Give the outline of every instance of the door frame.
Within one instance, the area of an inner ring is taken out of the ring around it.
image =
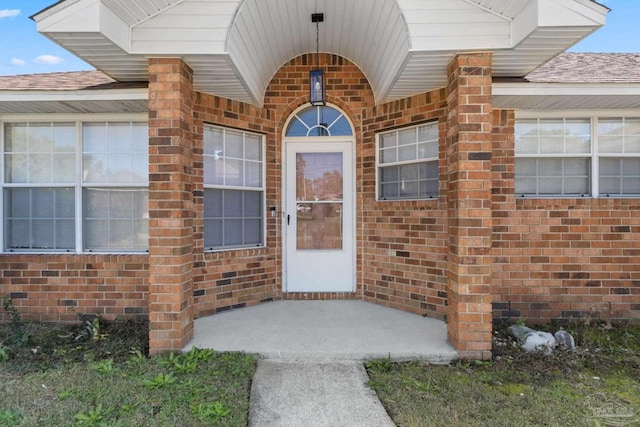
[[[307,144],[311,147],[333,142],[348,143],[351,156],[351,164],[344,166],[350,170],[344,172],[351,174],[351,188],[347,189],[351,192],[353,206],[351,218],[345,220],[351,222],[351,235],[344,238],[351,238],[352,246],[352,268],[351,281],[352,285],[349,291],[338,292],[348,294],[357,292],[357,253],[358,249],[357,240],[357,222],[358,208],[356,188],[357,170],[356,145],[356,139],[353,124],[347,115],[340,109],[333,105],[327,105],[341,112],[351,125],[352,135],[348,136],[328,136],[286,137],[285,134],[290,122],[298,112],[308,107],[308,104],[300,107],[291,113],[283,128],[281,154],[282,164],[281,171],[281,192],[282,196],[280,202],[281,222],[281,233],[282,275],[282,293],[288,293],[288,255],[288,237],[290,232],[296,232],[287,226],[287,214],[292,214],[287,212],[287,166],[287,147],[289,143],[302,143]],[[323,291],[310,291],[302,293],[323,293]]]
[[[288,293],[288,268],[287,252],[288,246],[287,239],[289,231],[287,224],[287,143],[294,142],[300,142],[312,146],[316,144],[321,145],[330,142],[346,142],[350,144],[351,165],[344,165],[345,170],[348,166],[351,180],[352,209],[353,213],[350,218],[351,234],[352,251],[351,262],[353,266],[351,277],[351,290],[338,293],[357,293],[357,259],[358,251],[357,232],[358,202],[356,189],[357,167],[356,132],[350,117],[339,107],[328,102],[326,106],[336,110],[347,120],[351,129],[351,135],[345,136],[303,136],[287,137],[286,133],[291,123],[301,111],[309,108],[309,103],[304,103],[290,113],[282,128],[280,154],[281,163],[280,172],[281,183],[280,194],[280,225],[282,232],[280,238],[281,246],[280,253],[282,257],[281,267],[282,293]],[[321,290],[316,293],[323,293]],[[293,291],[290,293],[299,293]]]

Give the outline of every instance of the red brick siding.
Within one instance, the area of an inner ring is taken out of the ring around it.
[[[346,59],[335,55],[320,54],[319,63],[325,74],[325,88],[327,102],[341,109],[352,123],[354,130],[356,142],[356,189],[362,188],[362,148],[360,144],[362,140],[362,117],[374,102],[373,94],[367,80],[358,67]],[[278,155],[276,163],[276,185],[279,191],[281,187],[281,172],[283,165],[280,156],[282,152],[282,141],[288,118],[298,108],[309,104],[309,71],[317,67],[315,55],[303,55],[289,61],[277,72],[267,89],[265,99],[265,107],[271,111],[276,123],[275,146],[274,148]],[[278,297],[286,299],[345,299],[362,298],[361,274],[362,256],[360,248],[361,236],[360,228],[361,220],[361,195],[356,193],[356,257],[357,273],[355,294],[335,293],[282,293],[281,282],[277,288]],[[281,206],[279,197],[277,206]],[[281,235],[280,229],[277,234]]]
[[[266,214],[267,228],[266,236],[267,244],[265,248],[204,252],[203,157],[203,131],[205,124],[210,124],[255,132],[266,136],[266,148],[264,162],[266,169],[266,206],[280,206],[276,203],[280,196],[279,179],[279,170],[274,167],[280,156],[274,148],[274,124],[270,112],[263,108],[202,93],[195,93],[194,118],[194,252],[195,256],[194,275],[194,309],[196,317],[205,316],[230,309],[248,306],[274,299],[281,272],[278,260],[281,242],[278,233],[279,221]]]
[[[193,98],[192,71],[180,58],[151,58],[149,62],[149,291],[150,353],[182,348],[193,336],[193,210]]]
[[[78,322],[79,316],[99,314],[104,318],[109,320],[125,318],[146,318],[148,312],[147,255],[81,255],[71,254],[57,255],[7,254],[0,255],[1,287],[0,296],[9,296],[24,318],[29,320],[64,322]],[[0,309],[0,321],[7,321],[6,313]]]
[[[357,286],[355,293],[282,293],[282,239],[281,220],[267,215],[267,249],[202,253],[202,200],[195,197],[195,242],[196,246],[195,301],[197,315],[206,315],[230,308],[245,306],[272,299],[346,299],[361,298],[422,314],[443,318],[445,311],[446,228],[445,183],[441,181],[442,195],[439,200],[405,202],[375,202],[375,133],[396,127],[440,119],[440,131],[444,143],[445,90],[441,90],[374,107],[372,92],[365,77],[357,67],[344,58],[322,54],[319,61],[325,72],[327,100],[341,108],[353,123],[356,137]],[[254,131],[266,135],[267,205],[281,209],[282,141],[286,121],[297,108],[308,103],[308,73],[315,65],[315,57],[305,55],[289,61],[276,74],[267,89],[263,108],[256,107],[203,94],[195,94],[196,144],[194,159],[195,194],[201,195],[202,125],[207,123]],[[445,155],[443,142],[440,157],[444,163]]]
[[[363,165],[359,170],[362,175],[362,184],[359,196],[362,201],[361,222],[362,237],[359,246],[362,256],[362,284],[366,300],[400,309],[441,319],[445,317],[446,293],[445,278],[447,249],[446,220],[446,130],[445,126],[446,92],[442,89],[436,91],[380,105],[368,111],[365,120],[360,160]],[[375,139],[376,133],[392,129],[432,121],[439,122],[440,146],[440,197],[432,200],[404,201],[376,201]]]
[[[619,319],[640,319],[640,199],[515,199],[514,194],[514,111],[490,110],[490,56],[485,54],[460,55],[450,64],[448,88],[376,106],[367,79],[354,64],[336,55],[320,54],[320,64],[325,71],[327,100],[343,110],[354,126],[356,145],[356,222],[357,276],[355,293],[282,293],[282,217],[268,215],[270,206],[282,210],[282,138],[286,121],[296,109],[308,103],[308,71],[316,66],[315,55],[302,55],[283,65],[268,86],[262,108],[192,91],[190,69],[178,59],[150,59],[150,255],[0,254],[2,295],[10,295],[26,318],[56,321],[75,321],[78,315],[99,313],[107,318],[150,316],[152,331],[151,346],[154,351],[182,347],[192,334],[192,318],[275,299],[361,299],[436,318],[448,318],[450,339],[465,357],[486,357],[490,344],[491,302],[495,318],[524,317],[534,322],[587,315]],[[203,126],[207,123],[247,130],[266,135],[266,248],[205,253],[203,241]],[[438,120],[440,132],[440,198],[420,201],[375,201],[375,134],[381,131]]]
[[[515,198],[514,193],[514,111],[494,111],[493,161],[493,256],[492,293],[494,297],[494,318],[499,319],[516,319],[522,316],[530,322],[548,322],[553,320],[589,317],[623,320],[640,319],[640,214],[640,199],[559,199]]]
[[[448,338],[462,357],[477,358],[490,358],[492,325],[491,320],[491,234],[492,230],[491,197],[492,116],[491,99],[491,53],[486,53],[458,54],[448,65],[448,94],[447,159],[448,187],[447,194],[449,247],[447,279],[448,313]]]

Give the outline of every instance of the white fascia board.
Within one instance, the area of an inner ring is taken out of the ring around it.
[[[52,40],[56,40],[56,33],[99,33],[111,41],[117,46],[126,52],[130,52],[130,27],[121,19],[99,0],[81,0],[73,3],[64,9],[56,10],[54,14],[36,15],[37,31],[45,35]]]
[[[565,26],[572,27],[593,27],[598,28],[605,25],[608,9],[591,2],[592,6],[586,4],[575,0],[536,0],[540,3],[539,16],[539,25],[545,27],[561,27]]]
[[[59,101],[121,101],[144,100],[148,99],[148,88],[135,88],[133,89],[126,89],[82,90],[68,91],[52,90],[48,91],[36,90],[29,90],[21,91],[11,90],[0,91],[0,102],[36,102]]]
[[[129,53],[131,50],[131,27],[126,23],[110,9],[100,2],[100,32],[107,38],[123,50]]]
[[[640,83],[494,83],[492,86],[492,95],[495,96],[640,96]]]
[[[59,12],[60,11],[77,3],[84,0],[65,0],[65,1],[54,4],[34,14],[29,18],[37,22]]]
[[[606,15],[610,9],[591,1],[585,2],[581,0],[531,0],[512,22],[512,41],[514,47],[518,45],[538,28],[543,27],[564,27],[568,28],[579,27],[583,27],[592,28],[592,32],[606,24]]]
[[[100,0],[82,0],[74,3],[63,9],[57,10],[53,14],[49,14],[44,18],[38,15],[37,20],[37,31],[41,33],[72,32],[97,32],[100,28]]]
[[[511,26],[512,48],[518,45],[538,28],[539,22],[539,3],[537,0],[533,0],[528,2],[526,7],[511,21]]]

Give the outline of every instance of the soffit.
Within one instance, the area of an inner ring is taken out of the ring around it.
[[[500,82],[494,82],[492,86],[492,100],[494,108],[525,110],[619,110],[640,109],[640,83],[568,83],[538,83],[522,82],[518,83]]]
[[[603,25],[607,9],[589,0],[406,0],[325,0],[320,4],[315,0],[67,0],[34,16],[40,32],[119,81],[147,80],[147,57],[180,56],[194,69],[194,85],[196,90],[246,102],[261,104],[268,83],[282,65],[298,55],[316,52],[316,26],[309,21],[312,12],[324,12],[325,20],[320,26],[320,51],[343,56],[359,66],[370,82],[377,104],[442,87],[446,83],[446,64],[458,52],[488,50],[494,52],[494,76],[523,76]]]
[[[126,82],[119,82],[115,81],[99,71],[82,71],[80,72],[68,72],[7,76],[0,76],[0,114],[47,114],[54,113],[73,114],[96,113],[148,113],[148,97],[147,82],[142,81]]]
[[[12,90],[0,90],[0,114],[54,114],[58,113],[71,114],[106,113],[148,113],[148,92],[146,88],[138,89],[107,89],[82,91],[64,90],[24,90],[20,91]]]

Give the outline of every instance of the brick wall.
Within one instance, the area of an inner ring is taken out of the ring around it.
[[[69,311],[70,300],[96,300],[95,305],[78,304],[76,311],[113,313],[120,316],[148,314],[148,274],[153,285],[154,303],[172,318],[181,317],[193,294],[193,314],[197,317],[280,298],[301,299],[365,298],[370,301],[439,318],[445,318],[446,220],[446,177],[441,164],[441,197],[437,200],[425,201],[375,202],[375,132],[439,119],[441,138],[444,142],[445,91],[441,90],[374,107],[373,95],[366,78],[354,64],[338,56],[321,54],[320,63],[325,70],[327,99],[344,111],[353,124],[356,136],[357,290],[354,294],[328,293],[282,294],[282,239],[281,218],[267,215],[267,248],[204,253],[203,234],[203,196],[202,145],[203,125],[207,123],[258,132],[266,136],[266,206],[281,209],[282,137],[286,121],[296,109],[308,104],[308,71],[316,66],[315,55],[305,55],[295,58],[283,66],[274,77],[265,95],[263,108],[196,92],[189,94],[190,70],[178,59],[153,59],[150,64],[150,189],[151,243],[157,245],[149,256],[19,255],[2,255],[6,261],[3,280],[6,289],[19,299],[18,307],[42,307],[41,312]],[[29,279],[31,284],[45,286],[63,304],[57,307],[52,298],[41,300],[32,294],[25,298],[26,281],[24,277],[44,269],[40,260],[61,259],[70,259],[57,277],[39,275]],[[110,294],[103,300],[93,298],[94,288],[90,287],[96,274],[105,277],[101,284],[118,280],[123,289],[123,301],[113,300]],[[114,258],[136,261],[120,265],[95,261]],[[88,276],[84,282],[61,279],[67,275]],[[169,327],[178,320],[161,321],[156,308],[155,321]],[[63,318],[56,314],[41,319],[58,320]],[[439,158],[446,159],[443,143]],[[165,282],[180,278],[176,286]],[[64,319],[75,320],[74,312]],[[139,294],[141,285],[145,293]]]
[[[149,324],[150,353],[183,348],[193,336],[193,280],[194,250],[193,153],[193,96],[192,71],[180,58],[151,58],[149,62]]]
[[[448,248],[446,209],[446,129],[445,125],[446,91],[442,89],[436,91],[380,105],[368,111],[363,124],[364,129],[360,152],[362,183],[359,196],[362,204],[360,229],[362,234],[359,245],[362,256],[362,283],[365,300],[440,319],[446,318],[446,263]],[[440,197],[432,200],[408,201],[376,201],[375,133],[400,127],[433,121],[439,121]]]
[[[267,88],[263,108],[196,92],[195,103],[195,167],[194,232],[196,257],[194,279],[195,312],[198,317],[234,308],[247,306],[275,299],[329,299],[362,298],[362,289],[359,285],[356,294],[332,293],[300,293],[290,294],[282,292],[282,191],[282,139],[287,121],[296,109],[308,105],[309,99],[308,78],[310,70],[316,68],[316,55],[303,55],[284,64],[274,77]],[[202,156],[202,128],[205,123],[252,131],[266,135],[266,208],[276,207],[278,216],[267,215],[267,248],[203,253]],[[373,96],[366,79],[359,69],[346,59],[333,55],[321,54],[319,60],[321,66],[325,71],[325,81],[327,100],[345,111],[354,126],[357,139],[361,138],[361,123],[363,111],[373,104]],[[361,179],[362,162],[358,161],[357,179]]]
[[[546,199],[514,197],[514,111],[495,111],[493,133],[493,247],[494,261],[492,278],[493,310],[495,320],[526,318],[528,322],[545,322],[584,317],[639,321],[640,317],[640,213],[640,199]]]
[[[39,321],[76,322],[83,315],[99,314],[104,318],[110,320],[124,318],[146,318],[148,302],[147,267],[148,255],[54,255],[8,254],[0,256],[0,296],[9,296],[24,318]],[[0,308],[0,321],[7,321],[5,312]]]
[[[266,136],[266,151],[264,161],[267,179],[266,202],[267,206],[279,206],[280,188],[279,152],[276,148],[272,112],[262,108],[201,93],[196,93],[194,107],[194,221],[194,309],[196,317],[205,316],[235,308],[243,307],[274,299],[276,295],[276,287],[280,282],[281,270],[279,262],[280,250],[279,220],[267,214],[267,248],[249,249],[204,253],[203,156],[203,126],[207,123],[260,133]]]
[[[315,55],[302,55],[283,65],[268,86],[262,108],[191,91],[191,70],[177,58],[150,60],[150,255],[0,254],[2,295],[9,295],[27,318],[55,321],[75,321],[78,315],[99,313],[107,318],[150,316],[154,332],[152,349],[179,348],[192,334],[191,318],[277,299],[314,299],[357,298],[449,321],[450,338],[468,357],[485,357],[490,336],[491,300],[495,319],[524,317],[538,322],[586,315],[622,319],[639,319],[640,199],[515,199],[514,194],[514,111],[490,110],[490,62],[481,54],[459,57],[450,68],[449,88],[375,106],[368,80],[355,65],[340,57],[321,53],[320,64],[325,71],[327,100],[344,111],[355,129],[357,289],[353,294],[310,293],[290,294],[282,293],[282,217],[267,215],[267,247],[235,251],[205,252],[203,242],[203,126],[208,123],[262,133],[266,138],[266,206],[282,209],[282,137],[287,120],[295,110],[308,104],[308,72],[316,64]],[[421,201],[375,201],[375,136],[378,132],[438,120],[440,132],[440,197]]]
[[[202,222],[201,177],[195,179],[195,234],[196,270],[194,274],[195,310],[197,317],[274,299],[364,299],[436,318],[445,318],[445,279],[447,243],[446,226],[446,180],[445,167],[441,166],[441,196],[438,200],[418,201],[376,202],[375,197],[375,132],[431,121],[440,121],[441,145],[440,159],[446,160],[444,122],[446,94],[444,89],[373,107],[373,95],[366,78],[354,64],[339,56],[320,54],[320,65],[325,71],[327,101],[343,109],[354,127],[356,138],[357,285],[355,293],[282,293],[282,239],[281,218],[267,216],[267,248],[237,251],[202,253]],[[315,55],[304,55],[287,62],[276,74],[267,89],[263,108],[198,93],[195,98],[196,136],[194,164],[202,165],[202,125],[208,123],[253,131],[266,135],[267,206],[281,209],[282,139],[287,120],[296,109],[308,104],[308,73],[316,64]],[[195,166],[194,175],[202,174]]]
[[[265,107],[271,111],[276,124],[275,145],[274,149],[278,153],[274,181],[279,190],[281,186],[281,173],[283,165],[280,156],[282,152],[282,139],[287,121],[296,109],[309,104],[309,71],[316,68],[318,62],[325,73],[325,89],[327,102],[341,109],[352,123],[356,140],[356,186],[357,190],[355,207],[356,213],[357,266],[361,266],[363,261],[360,245],[361,239],[361,209],[362,197],[359,191],[362,186],[363,151],[360,142],[363,134],[362,123],[364,115],[374,102],[373,94],[367,80],[358,67],[346,59],[335,55],[321,54],[317,60],[315,55],[303,55],[293,59],[287,63],[277,72],[267,89],[265,99]],[[356,290],[355,294],[335,293],[282,293],[281,282],[277,288],[277,297],[288,299],[345,299],[362,298],[362,276],[361,269],[357,267]],[[281,229],[276,232],[281,237]],[[280,206],[279,197],[277,206]]]
[[[462,358],[490,358],[492,332],[491,317],[491,277],[492,265],[491,246],[492,130],[493,122],[491,100],[491,53],[458,54],[448,65],[447,118],[447,171],[448,175],[447,200],[448,233],[449,238],[447,278],[448,314],[448,338]]]

